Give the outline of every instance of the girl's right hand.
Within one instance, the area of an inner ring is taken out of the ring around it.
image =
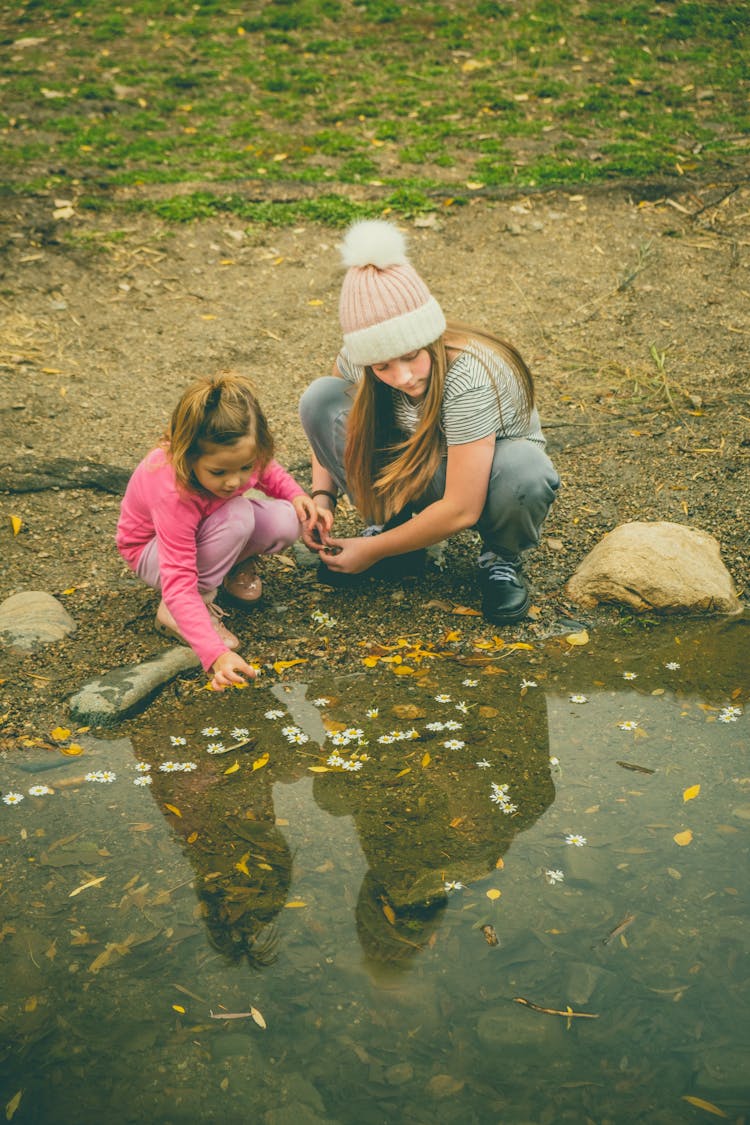
[[[303,525],[301,533],[303,541],[310,550],[320,552],[328,543],[329,536],[334,520],[334,512],[330,509],[321,505],[316,505],[317,515],[316,520],[308,525]]]
[[[237,652],[227,651],[220,655],[212,665],[213,676],[210,686],[214,691],[222,691],[235,684],[246,684],[246,677],[253,678],[258,674]]]

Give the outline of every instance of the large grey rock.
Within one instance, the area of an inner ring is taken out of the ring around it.
[[[111,671],[87,684],[70,699],[71,718],[75,721],[92,725],[108,726],[141,711],[160,689],[181,673],[199,667],[199,661],[191,649],[183,646],[176,646],[166,650],[157,658],[138,665],[125,666]]]
[[[573,601],[588,607],[604,602],[622,603],[639,612],[656,611],[663,613],[690,612],[732,614],[743,611],[731,577],[721,559],[718,541],[705,532],[666,522],[633,522],[618,526],[601,540],[585,558],[567,584],[566,591]]]
[[[44,591],[25,591],[10,596],[0,604],[0,634],[11,647],[21,653],[29,653],[42,644],[58,642],[76,630],[75,621],[57,599]]]

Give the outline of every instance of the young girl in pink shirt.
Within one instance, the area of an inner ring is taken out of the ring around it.
[[[322,511],[273,456],[274,442],[249,380],[236,373],[224,373],[196,381],[182,394],[161,444],[144,458],[131,477],[122,502],[116,540],[119,551],[134,573],[161,593],[155,628],[192,646],[205,671],[212,673],[211,687],[219,691],[256,674],[236,650],[240,642],[221,622],[224,612],[214,602],[220,584],[235,603],[250,605],[261,596],[261,581],[256,570],[254,556],[281,551],[297,539],[301,529],[332,522],[330,513]],[[252,487],[273,499],[250,499],[243,494]]]

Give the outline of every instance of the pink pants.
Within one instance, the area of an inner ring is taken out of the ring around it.
[[[198,527],[196,539],[198,579],[198,588],[200,592],[216,589],[234,565],[251,556],[276,553],[290,545],[299,537],[300,527],[294,506],[289,502],[282,500],[257,500],[242,496],[232,498],[205,519]],[[136,575],[156,590],[161,586],[157,542],[154,537],[145,547],[138,561]]]

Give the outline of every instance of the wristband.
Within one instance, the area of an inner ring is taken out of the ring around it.
[[[328,490],[322,489],[316,489],[310,493],[312,499],[320,495],[326,496],[333,502],[334,508],[337,506],[338,500],[337,496]]]

